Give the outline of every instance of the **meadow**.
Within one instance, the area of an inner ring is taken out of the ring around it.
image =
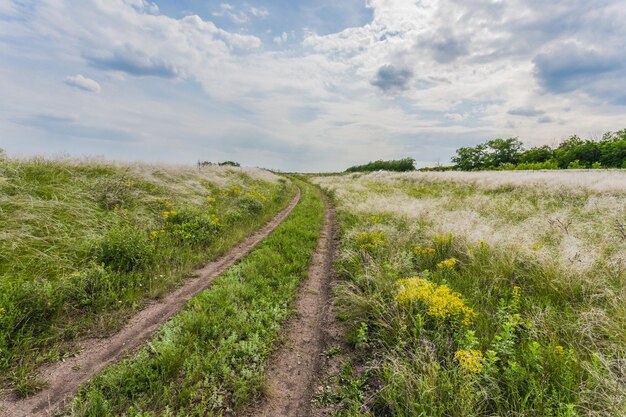
[[[315,252],[329,262],[333,255],[336,276],[323,272],[334,285],[334,322],[318,322],[319,329],[334,328],[334,340],[321,331],[314,341],[317,372],[308,379],[316,389],[306,416],[488,416],[603,417],[626,416],[626,172],[619,170],[464,172],[384,172],[283,176],[259,169],[209,165],[194,167],[117,163],[91,159],[0,159],[0,399],[10,406],[46,393],[46,382],[37,373],[41,368],[80,353],[83,340],[111,336],[144,307],[180,287],[195,269],[226,253],[273,218],[300,192],[298,204],[251,252],[218,276],[157,330],[148,341],[97,373],[68,398],[58,415],[87,416],[205,416],[254,415],[256,405],[271,395],[267,372],[277,351],[293,348],[284,325],[294,314]],[[323,193],[335,207],[338,226],[337,251],[316,249],[325,216],[333,217]]]
[[[181,284],[194,269],[224,253],[271,218],[290,201],[296,191],[292,183],[265,170],[210,166],[200,168],[143,164],[127,164],[85,159],[17,159],[1,158],[0,167],[0,390],[12,390],[21,396],[27,396],[45,387],[45,382],[37,377],[37,368],[44,364],[60,360],[79,352],[81,339],[112,334],[150,299],[159,298]]]
[[[320,388],[315,401],[332,405],[339,416],[625,416],[626,408],[626,172],[605,170],[601,171],[372,173],[319,176],[310,179],[330,195],[337,209],[340,231],[340,248],[336,264],[339,277],[335,307],[347,333],[352,350],[329,384]]]

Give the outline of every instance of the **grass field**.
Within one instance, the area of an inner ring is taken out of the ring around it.
[[[462,173],[378,173],[313,177],[334,199],[342,232],[338,265],[340,277],[336,306],[354,349],[351,360],[345,363],[331,388],[318,394],[317,402],[335,403],[340,416],[626,416],[626,175],[624,171],[576,172]]]
[[[79,349],[76,340],[91,335],[102,336],[113,332],[148,299],[159,297],[180,284],[193,269],[223,253],[270,218],[289,202],[296,189],[287,181],[264,170],[221,167],[194,168],[140,164],[121,164],[92,160],[5,159],[0,159],[0,383],[3,388],[14,387],[20,395],[27,396],[44,386],[33,371],[42,363],[61,359]]]
[[[321,186],[336,207],[339,232],[335,310],[348,342],[321,347],[323,336],[315,342],[321,357],[342,359],[326,370],[332,374],[321,383],[312,403],[337,416],[520,417],[626,416],[626,175],[625,171],[362,173],[305,177],[280,177],[264,170],[208,166],[201,169],[85,160],[1,159],[0,166],[0,389],[26,397],[46,387],[36,372],[40,365],[76,354],[84,337],[112,335],[150,299],[167,295],[195,269],[229,250],[284,208],[300,188],[302,197],[288,217],[243,259],[213,281],[137,350],[100,372],[80,388],[63,413],[78,416],[168,416],[247,415],[266,389],[266,372],[272,356],[289,337],[280,330],[294,311],[294,303],[311,263],[325,215]],[[337,327],[332,323],[317,323],[322,327]],[[324,254],[328,263],[333,251]]]
[[[299,182],[302,192],[301,201],[288,218],[256,249],[245,259],[216,280],[210,287],[191,300],[183,312],[167,323],[149,343],[134,356],[107,369],[95,378],[80,391],[69,411],[70,415],[91,416],[129,415],[138,416],[187,416],[230,415],[240,410],[260,393],[269,356],[275,348],[281,325],[292,312],[292,306],[300,283],[305,277],[318,237],[323,218],[323,204],[319,191],[305,183]]]

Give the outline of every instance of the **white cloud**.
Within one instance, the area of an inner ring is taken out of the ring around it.
[[[231,4],[227,3],[222,3],[218,11],[212,12],[212,16],[219,17],[226,17],[234,23],[242,25],[250,22],[253,17],[261,19],[267,18],[270,14],[266,8],[262,7],[255,7],[246,5],[243,10],[237,8]]]
[[[268,17],[270,13],[269,12],[266,8],[262,7],[259,8],[255,7],[250,7],[249,10],[250,14],[251,14],[256,17],[260,18],[264,18]]]
[[[64,79],[64,83],[69,86],[77,88],[85,91],[97,93],[101,92],[101,88],[98,82],[92,79],[86,77],[80,74],[78,74],[73,76],[69,76]]]

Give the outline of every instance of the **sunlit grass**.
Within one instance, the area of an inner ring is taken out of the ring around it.
[[[341,276],[336,307],[355,348],[351,376],[342,379],[335,396],[340,403],[340,415],[517,416],[626,416],[626,243],[617,226],[626,220],[626,192],[624,172],[592,173],[575,172],[565,176],[493,173],[476,175],[379,173],[356,176],[319,177],[313,180],[331,192],[339,209],[342,241],[338,266]],[[384,242],[365,248],[360,235],[384,233]],[[472,309],[472,321],[462,322],[463,315],[446,314],[464,308]]]
[[[73,341],[82,336],[107,334],[117,329],[129,314],[140,308],[146,298],[160,296],[179,284],[193,269],[223,253],[270,218],[290,200],[294,188],[272,174],[256,170],[211,167],[200,169],[159,165],[122,164],[85,160],[23,160],[1,159],[0,164],[0,352],[0,383],[12,385],[24,396],[43,386],[33,372],[41,362],[57,360],[77,349]]]
[[[314,187],[301,182],[302,194],[301,201],[286,220],[265,240],[243,260],[220,277],[207,289],[191,300],[184,311],[167,323],[149,343],[134,356],[105,370],[84,387],[74,401],[70,414],[89,416],[133,415],[150,416],[173,415],[198,416],[230,414],[240,409],[260,392],[269,355],[275,347],[282,322],[292,313],[292,305],[300,283],[305,276],[316,244],[324,214],[322,198]]]

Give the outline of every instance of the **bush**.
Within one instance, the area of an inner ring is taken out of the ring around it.
[[[105,234],[100,246],[99,261],[103,263],[112,270],[120,272],[129,272],[143,267],[150,264],[153,252],[151,244],[148,236],[145,232],[127,224],[121,224],[113,227]]]
[[[245,212],[249,214],[257,214],[261,212],[263,208],[263,204],[257,199],[248,195],[244,195],[238,199],[236,204],[238,208]]]
[[[174,236],[184,243],[188,243],[204,245],[210,244],[221,229],[219,216],[198,210],[190,209],[185,209],[178,212],[169,212],[170,214],[166,219],[168,228]]]

